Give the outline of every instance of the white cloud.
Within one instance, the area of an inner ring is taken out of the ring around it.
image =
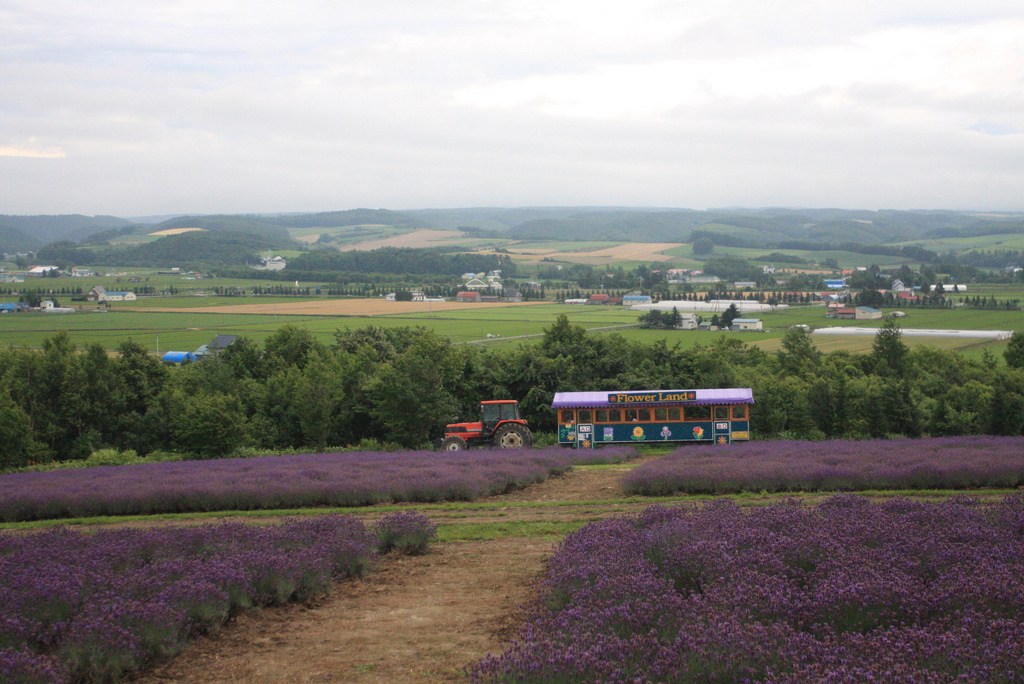
[[[0,0],[0,132],[0,174],[7,188],[0,213],[238,211],[498,204],[582,203],[694,206],[776,204],[1024,209],[1017,189],[1024,180],[1024,141],[1018,116],[1024,105],[1024,10],[1009,2],[952,3],[894,0],[845,6],[802,0],[767,5],[740,0],[674,2],[450,0],[438,6],[405,0],[281,3],[185,0],[165,3]],[[33,166],[26,153],[52,156],[46,171]]]
[[[41,145],[37,140],[29,139],[21,142],[10,144],[4,144],[0,141],[0,157],[7,157],[31,159],[59,159],[66,156],[64,150],[58,147]]]

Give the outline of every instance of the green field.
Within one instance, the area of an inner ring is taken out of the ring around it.
[[[711,343],[718,337],[735,337],[769,351],[779,350],[784,332],[793,325],[878,327],[882,321],[839,321],[825,318],[821,306],[799,306],[760,315],[766,330],[762,332],[723,332],[644,330],[636,326],[639,313],[621,307],[553,304],[524,307],[520,306],[369,316],[203,313],[188,310],[190,306],[279,302],[284,313],[293,302],[320,298],[217,297],[144,298],[141,302],[176,307],[174,312],[125,311],[115,304],[109,312],[84,311],[72,314],[21,313],[0,315],[0,339],[5,346],[39,347],[45,339],[65,330],[79,347],[97,343],[110,350],[129,338],[153,351],[191,351],[220,334],[242,335],[260,342],[286,324],[301,326],[325,343],[332,343],[335,332],[373,325],[384,327],[422,326],[459,343],[471,343],[497,347],[535,340],[561,315],[596,334],[620,334],[629,339],[650,343],[660,340],[685,348]],[[1024,316],[1019,312],[964,309],[909,309],[900,324],[903,328],[992,329],[1024,331]],[[903,338],[909,347],[924,345],[959,351],[971,357],[979,357],[987,350],[999,356],[1007,343],[1003,341],[945,338]],[[869,337],[814,337],[815,344],[823,351],[846,350],[860,353],[871,349],[873,338]]]
[[[368,224],[354,226],[289,228],[288,232],[292,238],[311,245],[321,238],[335,247],[357,244],[366,241],[373,241],[397,238],[413,232],[417,229],[385,225]],[[437,246],[457,246],[468,250],[499,247],[514,242],[503,238],[479,238],[468,235],[438,240]]]
[[[904,264],[914,265],[918,262],[901,257],[867,254],[838,250],[814,250],[751,248],[716,246],[711,254],[695,258],[690,245],[682,245],[663,252],[674,257],[673,262],[683,267],[698,268],[707,259],[728,256],[752,260],[777,252],[804,260],[803,264],[772,260],[776,268],[808,269],[828,259],[835,259],[841,268],[850,269],[862,266],[877,265],[881,267],[896,266]],[[753,261],[757,264],[766,264],[770,262]]]
[[[184,274],[158,274],[155,269],[130,268],[104,268],[95,275],[82,277],[52,279],[48,278],[28,279],[21,283],[0,283],[0,301],[17,301],[17,294],[2,294],[7,291],[28,291],[51,292],[64,304],[70,305],[70,298],[76,290],[83,296],[98,284],[110,291],[117,291],[148,287],[153,288],[157,293],[168,291],[172,288],[182,295],[209,294],[216,288],[238,288],[248,292],[257,286],[294,288],[294,280],[276,281],[260,278],[257,271],[253,271],[254,278],[249,279],[235,278],[197,278]],[[328,287],[337,284],[326,282],[309,282],[301,281],[300,288]],[[163,306],[163,300],[144,298],[135,303],[141,305]],[[198,302],[191,306],[206,305]]]
[[[1024,234],[1001,234],[954,238],[940,238],[908,241],[904,243],[894,243],[898,246],[903,245],[910,245],[922,247],[929,250],[941,253],[950,252],[963,252],[973,250],[1024,250]]]

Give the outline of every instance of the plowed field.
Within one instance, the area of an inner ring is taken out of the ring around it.
[[[311,301],[229,305],[189,308],[188,312],[246,314],[307,315],[370,316],[392,314],[423,313],[452,310],[467,310],[502,307],[525,306],[549,303],[544,301],[515,303],[505,302],[490,302],[468,303],[452,301],[436,302],[409,302],[387,301],[383,299],[335,299]],[[144,311],[158,311],[181,312],[181,309],[150,307],[146,307]],[[130,310],[129,306],[122,309]]]
[[[463,232],[456,230],[444,230],[420,229],[407,233],[385,238],[367,240],[348,244],[339,247],[339,251],[368,251],[386,247],[409,248],[435,247],[454,243],[463,237]]]

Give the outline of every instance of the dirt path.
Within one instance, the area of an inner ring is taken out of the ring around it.
[[[315,606],[291,606],[247,613],[216,635],[194,640],[178,658],[143,677],[142,682],[259,682],[407,682],[416,683],[465,681],[464,666],[500,649],[515,633],[554,543],[550,540],[510,537],[495,540],[436,544],[426,556],[387,558],[378,570],[363,579],[339,584],[334,593]],[[622,497],[619,477],[637,462],[622,467],[578,470],[521,491],[487,500],[498,505],[502,521],[542,519],[550,515],[587,520],[623,512],[619,506],[596,506],[583,503]],[[489,521],[495,518],[494,511],[460,513],[459,522]],[[581,502],[581,506],[551,507],[550,502]]]
[[[247,613],[217,635],[194,642],[178,658],[141,680],[147,682],[446,682],[464,679],[464,666],[495,650],[515,633],[518,609],[529,600],[531,586],[551,550],[552,542],[518,538],[481,542],[439,544],[427,556],[394,558],[362,580],[340,584],[334,593],[315,607],[292,606]]]

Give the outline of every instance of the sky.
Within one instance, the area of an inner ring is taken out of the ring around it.
[[[854,4],[835,0],[438,0],[302,0],[267,2],[260,0],[0,0],[0,214],[111,214],[125,217],[172,214],[326,211],[361,207],[399,209],[438,207],[583,205],[693,208],[779,206],[1024,211],[1024,4],[1017,0],[865,0]]]

